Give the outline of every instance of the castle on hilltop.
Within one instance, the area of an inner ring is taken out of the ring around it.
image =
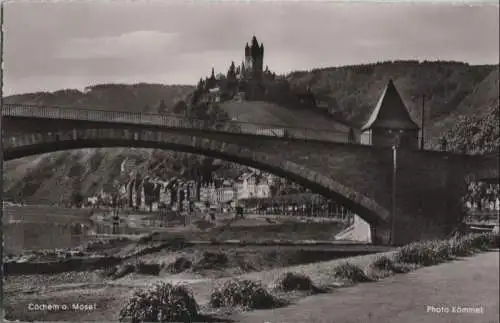
[[[273,79],[277,76],[269,71],[268,67],[264,68],[264,46],[262,42],[260,45],[255,35],[253,36],[250,44],[246,42],[245,49],[245,56],[239,67],[232,62],[226,75],[219,73],[217,75],[212,67],[211,76],[200,80],[198,84],[198,89],[200,93],[200,98],[205,98],[209,102],[217,102],[230,99],[263,100],[266,90],[265,91],[264,81]]]

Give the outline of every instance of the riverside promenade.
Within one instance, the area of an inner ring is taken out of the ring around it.
[[[377,282],[360,284],[355,286],[336,290],[332,293],[307,297],[294,304],[284,308],[243,313],[233,318],[236,322],[251,323],[301,323],[305,322],[312,323],[424,323],[499,323],[499,252],[495,251],[476,255],[471,257],[431,267],[422,268],[410,273],[389,277]]]

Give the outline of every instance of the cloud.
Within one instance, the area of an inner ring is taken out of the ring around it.
[[[168,50],[168,46],[174,46],[178,36],[176,33],[169,33],[154,31],[143,30],[128,33],[112,37],[88,38],[77,38],[67,40],[61,47],[55,58],[70,59],[116,58],[135,58],[139,57],[159,55]]]
[[[233,2],[210,3],[206,2],[127,2],[96,1],[92,2],[16,3],[6,5],[5,78],[6,94],[49,89],[80,87],[101,82],[136,82],[195,83],[200,77],[208,74],[212,66],[219,72],[225,72],[231,61],[242,62],[244,44],[255,34],[265,45],[265,64],[278,73],[284,73],[293,70],[398,59],[426,59],[461,60],[475,64],[498,63],[499,49],[499,20],[498,5],[409,4],[386,3],[266,2],[237,3]]]

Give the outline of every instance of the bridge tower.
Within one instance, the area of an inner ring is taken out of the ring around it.
[[[380,98],[367,123],[362,128],[362,140],[375,146],[382,146],[391,147],[397,140],[399,143],[399,147],[405,149],[418,149],[419,127],[417,123],[411,117],[400,95],[391,79],[385,88]]]

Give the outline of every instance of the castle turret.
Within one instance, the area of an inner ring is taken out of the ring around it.
[[[259,46],[257,39],[255,35],[253,35],[251,43],[251,47],[252,49],[260,47]]]
[[[217,83],[215,75],[214,68],[212,67],[210,79],[209,77],[206,81],[206,88],[209,89],[213,88],[216,84]]]

